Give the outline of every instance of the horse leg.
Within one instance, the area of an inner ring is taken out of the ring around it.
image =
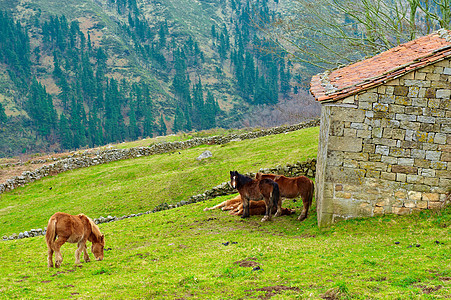
[[[282,215],[282,198],[279,197],[278,201],[277,202],[277,210],[274,216],[274,217],[278,217]]]
[[[306,195],[302,195],[303,207],[303,209],[301,213],[298,218],[299,221],[302,221],[306,219],[307,217],[310,204],[310,201],[308,200]]]
[[[249,198],[246,197],[242,197],[243,205],[243,213],[241,217],[241,218],[245,218],[249,217],[250,213],[249,215],[249,200],[250,202]]]
[[[92,260],[89,258],[88,249],[86,246],[86,242],[85,241],[85,246],[83,248],[83,259],[86,261],[84,262],[89,262]]]
[[[271,199],[269,197],[265,197],[264,199],[266,207],[266,210],[265,215],[262,219],[261,222],[270,221],[271,219],[271,212],[273,207],[272,207],[271,203]]]
[[[49,268],[53,268],[53,251],[54,253],[53,248],[52,250],[50,246],[48,246],[48,266]]]
[[[63,244],[67,241],[67,238],[59,237],[58,238],[54,244],[55,259],[55,267],[58,268],[61,266],[63,259],[60,249]]]

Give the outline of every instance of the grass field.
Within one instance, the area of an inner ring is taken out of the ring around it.
[[[380,217],[343,221],[327,229],[319,230],[316,225],[315,206],[307,220],[301,223],[296,220],[301,203],[285,200],[284,206],[297,208],[297,214],[276,218],[272,222],[261,223],[257,216],[245,220],[218,210],[205,212],[202,208],[213,205],[233,196],[227,196],[147,215],[99,225],[106,238],[105,259],[74,266],[75,245],[67,244],[62,247],[64,259],[61,269],[47,269],[46,246],[43,237],[0,242],[0,298],[99,299],[336,299],[442,299],[451,297],[451,226],[450,207],[440,212],[429,212],[408,216],[389,215]],[[318,127],[287,134],[231,143],[221,146],[204,146],[175,153],[124,161],[73,171],[42,180],[0,196],[0,229],[2,235],[44,226],[50,215],[57,210],[75,213],[84,212],[93,218],[102,215],[120,215],[148,210],[162,202],[174,203],[228,180],[228,169],[236,169],[243,172],[256,171],[260,168],[300,161],[316,156]],[[195,158],[206,149],[212,151],[213,158],[199,163]]]

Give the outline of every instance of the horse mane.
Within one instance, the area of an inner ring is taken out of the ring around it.
[[[79,216],[83,216],[87,218],[89,220],[91,227],[92,232],[97,239],[100,239],[101,235],[102,235],[99,228],[91,218],[83,214],[79,214]]]
[[[249,177],[244,175],[237,172],[236,173],[238,178],[237,182],[239,183],[239,186],[242,186],[248,183],[249,182],[253,181],[253,179]]]

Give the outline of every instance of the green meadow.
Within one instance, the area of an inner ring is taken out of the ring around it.
[[[301,223],[296,219],[302,207],[302,201],[284,200],[284,206],[297,209],[296,215],[275,218],[270,222],[262,223],[260,215],[242,219],[219,210],[203,212],[203,208],[214,205],[234,196],[230,195],[172,209],[99,225],[106,238],[105,260],[74,265],[75,244],[65,244],[62,248],[64,260],[60,269],[47,268],[47,248],[43,237],[0,242],[0,294],[2,299],[240,299],[442,299],[451,297],[451,208],[436,212],[431,211],[409,216],[388,215],[379,217],[342,221],[329,228],[319,229],[316,224],[315,202],[306,221]],[[46,226],[48,218],[57,210],[75,214],[82,212],[93,218],[110,215],[119,216],[151,210],[161,203],[173,204],[229,180],[229,170],[245,173],[316,157],[318,128],[310,128],[295,132],[220,145],[208,145],[171,153],[122,161],[68,172],[43,179],[0,196],[0,236]],[[195,158],[205,150],[211,150],[213,157],[199,162]]]

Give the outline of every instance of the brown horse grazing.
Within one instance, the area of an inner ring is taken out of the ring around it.
[[[265,215],[261,221],[263,222],[271,219],[271,214],[274,207],[278,207],[275,216],[281,216],[281,204],[278,184],[272,180],[268,179],[256,180],[238,173],[237,171],[230,171],[231,186],[237,189],[241,197],[243,205],[243,211],[242,218],[246,218],[250,216],[249,209],[249,200],[259,200],[264,199],[265,205],[266,206]]]
[[[267,179],[271,179],[275,181],[279,186],[280,192],[280,197],[291,198],[295,198],[301,196],[303,203],[303,209],[298,219],[300,222],[307,218],[309,208],[312,204],[312,202],[314,191],[314,184],[312,180],[304,176],[294,177],[287,177],[282,175],[268,174],[256,173],[256,180]]]
[[[53,252],[55,252],[55,267],[59,267],[61,265],[63,258],[60,249],[65,242],[73,243],[77,243],[78,247],[75,253],[75,263],[80,264],[80,255],[83,251],[85,263],[90,261],[87,251],[86,242],[88,241],[92,242],[91,250],[97,260],[102,260],[104,256],[103,250],[105,245],[105,240],[98,227],[93,221],[84,214],[80,214],[75,216],[57,211],[49,220],[46,235],[46,241],[48,249],[48,267],[53,267],[53,259],[52,261]]]
[[[224,211],[230,211],[230,215],[241,215],[243,212],[243,206],[241,197],[242,196],[238,195],[231,199],[222,202],[215,206],[209,208],[205,208],[204,211],[216,209],[220,209]],[[257,201],[251,200],[249,206],[249,215],[265,215],[266,209],[265,202],[261,200]],[[282,208],[282,212],[281,215],[292,215],[295,211],[294,209]],[[274,213],[274,207],[273,210]]]

